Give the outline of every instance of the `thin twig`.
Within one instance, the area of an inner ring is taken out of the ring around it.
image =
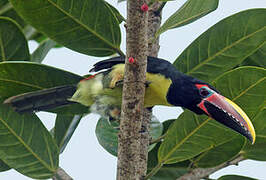
[[[194,169],[191,171],[176,179],[179,180],[197,180],[206,177],[215,172],[225,167],[232,165],[238,165],[239,162],[245,159],[244,158],[244,157],[240,155],[241,156],[239,156],[232,160],[224,163],[215,167],[209,168],[198,168]]]
[[[150,145],[156,143],[160,142],[165,138],[166,134],[164,134],[162,135],[156,139],[152,139],[150,143]]]

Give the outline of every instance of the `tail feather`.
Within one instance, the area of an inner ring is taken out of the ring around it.
[[[21,113],[39,111],[52,109],[61,106],[74,103],[76,103],[68,100],[73,95],[76,90],[76,86],[74,85],[67,85],[63,86],[60,86],[52,88],[22,94],[15,96],[9,98],[4,101],[4,104],[9,104],[13,107],[15,111]]]

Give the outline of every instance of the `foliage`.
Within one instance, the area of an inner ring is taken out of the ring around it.
[[[205,116],[198,116],[186,110],[175,120],[170,120],[163,123],[156,121],[151,122],[153,139],[157,138],[163,133],[164,141],[152,145],[149,154],[148,170],[151,171],[160,164],[161,168],[151,179],[155,180],[164,179],[175,179],[194,168],[200,167],[204,168],[217,166],[240,155],[247,159],[266,161],[265,124],[266,97],[265,93],[266,83],[265,59],[266,51],[266,9],[251,9],[232,15],[219,22],[206,31],[187,47],[176,60],[174,64],[178,70],[187,74],[209,82],[213,85],[227,97],[233,100],[243,108],[253,122],[257,133],[256,145],[252,145],[240,136]],[[116,54],[124,55],[120,48],[121,40],[120,23],[125,20],[117,9],[103,0],[82,0],[78,1],[64,0],[0,0],[0,102],[11,96],[27,92],[68,84],[76,84],[84,77],[59,69],[41,64],[51,49],[59,46],[58,44],[84,54],[99,57],[104,57]],[[59,154],[63,152],[80,121],[88,112],[87,108],[77,104],[50,111],[57,114],[55,126],[50,132],[45,128],[39,118],[34,114],[20,115],[1,103],[0,108],[0,172],[12,168],[26,176],[37,179],[44,179],[51,178],[57,170],[59,162]],[[179,9],[161,26],[156,35],[158,36],[170,29],[177,28],[193,22],[215,10],[218,6],[218,0],[188,0],[185,4]],[[112,127],[106,119],[101,118],[96,128],[96,134],[99,142],[110,154],[117,155],[117,130]],[[33,39],[39,42],[39,46],[31,55],[28,46],[28,41]],[[229,175],[219,179],[250,179],[252,178]]]
[[[115,156],[117,156],[118,142],[118,134],[119,130],[114,128],[110,122],[106,119],[102,118],[98,121],[95,132],[98,140],[101,145],[106,151]],[[162,133],[162,125],[159,121],[155,116],[153,116],[150,125],[150,132],[151,136],[153,139],[157,139]],[[150,146],[149,150],[153,150],[151,149],[154,148],[155,144],[151,145]]]

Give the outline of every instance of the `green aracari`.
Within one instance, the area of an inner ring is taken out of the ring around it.
[[[220,94],[214,87],[209,84],[180,72],[169,62],[165,60],[153,57],[148,57],[147,61],[146,86],[144,104],[145,108],[151,108],[156,105],[175,106],[180,106],[189,110],[197,114],[204,114],[232,129],[243,135],[253,143],[255,142],[255,130],[249,118],[241,108],[233,102]],[[9,98],[4,101],[5,104],[10,104],[17,112],[21,113],[43,111],[73,103],[77,103],[97,109],[98,106],[108,106],[120,107],[122,99],[122,90],[124,73],[125,57],[116,57],[101,61],[95,64],[93,69],[89,71],[97,73],[82,80],[76,85],[66,85],[18,95]],[[109,116],[114,116],[118,113],[110,113]]]

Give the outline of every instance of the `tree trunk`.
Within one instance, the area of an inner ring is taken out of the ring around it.
[[[156,31],[159,29],[161,22],[161,16],[156,15],[154,12],[156,10],[160,7],[161,3],[158,3],[158,2],[153,4],[150,8],[148,19],[148,40],[150,40],[148,43],[148,55],[151,56],[156,57],[158,56],[159,46],[159,38],[158,38],[154,41],[152,40],[155,35]],[[140,166],[141,174],[146,175],[147,169],[148,152],[148,148],[150,143],[149,127],[152,115],[152,110],[150,109],[144,109],[144,115],[142,123],[142,130],[143,128],[141,135],[141,141],[140,162]]]
[[[125,72],[123,86],[122,107],[121,112],[120,131],[118,137],[119,142],[118,149],[117,180],[130,180],[141,179],[141,177],[145,176],[140,168],[140,158],[141,144],[140,146],[141,138],[141,128],[143,117],[144,102],[147,58],[147,52],[148,44],[147,40],[148,18],[148,12],[142,11],[141,6],[145,3],[145,0],[127,0],[127,8],[126,45],[126,51],[127,51],[125,67]],[[134,62],[129,63],[128,58],[134,58]]]
[[[141,113],[134,116],[129,115],[129,118],[126,120],[121,120],[119,139],[118,162],[117,179],[142,179],[146,174],[147,168],[148,148],[150,140],[149,131],[149,125],[152,114],[151,109],[144,109],[142,108],[144,112],[143,113],[142,121],[138,121],[141,119],[134,119],[141,115]],[[149,8],[148,17],[147,21],[147,12],[140,11],[141,7],[144,3],[144,1],[140,3],[133,2],[133,4],[128,3],[127,32],[127,58],[132,57],[137,60],[134,65],[141,65],[138,60],[136,52],[141,52],[141,54],[152,56],[157,57],[159,49],[159,37],[154,41],[147,41],[152,39],[160,26],[161,22],[161,16],[153,12],[160,7],[161,3],[155,3]],[[132,93],[125,89],[135,89],[134,83],[125,85],[130,87],[124,87],[123,92],[128,93],[132,95]],[[138,129],[140,128],[140,132],[136,131],[132,133],[136,135],[134,135],[131,140],[129,140],[130,136],[129,129],[133,130],[132,126]],[[140,74],[134,69],[135,72],[130,75],[133,80],[137,80],[140,84],[141,83],[146,81],[140,81],[134,73]],[[131,102],[136,102],[135,96],[131,97]],[[146,50],[146,54],[144,52],[143,46],[147,47],[148,43],[148,50]],[[133,64],[127,64],[129,69],[132,68]],[[123,112],[123,108],[127,108],[123,102],[122,107],[122,111]],[[129,145],[132,145],[133,149],[129,151]],[[122,114],[122,119],[126,117],[125,113]],[[128,74],[127,66],[124,74]],[[145,28],[146,30],[140,30],[139,27]],[[126,110],[124,112],[130,111],[130,108]],[[145,73],[146,71],[146,65],[141,67],[145,67]],[[133,5],[135,9],[131,10]],[[138,18],[141,22],[136,21]],[[146,40],[145,41],[141,40],[142,38]],[[146,28],[148,24],[148,31]],[[140,31],[146,31],[143,33]],[[128,81],[132,83],[132,80]],[[127,95],[122,97],[128,97]],[[131,15],[128,13],[132,13]],[[136,36],[140,36],[139,38]],[[143,72],[143,68],[141,71]],[[133,125],[129,124],[133,123]],[[131,144],[135,143],[135,145]]]

